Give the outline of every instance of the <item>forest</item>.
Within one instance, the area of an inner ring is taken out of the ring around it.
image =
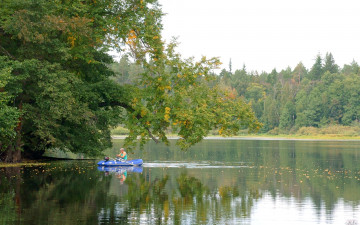
[[[288,68],[279,72],[274,69],[269,73],[265,72],[259,73],[255,71],[248,72],[245,65],[239,70],[232,71],[231,59],[228,69],[222,69],[216,76],[216,81],[222,89],[227,90],[234,97],[242,97],[245,101],[251,105],[256,116],[263,125],[260,131],[261,133],[280,134],[293,134],[300,131],[304,134],[314,134],[315,131],[307,128],[319,128],[332,126],[333,129],[337,129],[343,134],[347,131],[354,135],[360,135],[356,132],[360,129],[350,130],[349,126],[359,128],[360,110],[360,66],[354,61],[341,67],[336,64],[332,53],[327,53],[323,59],[320,54],[317,55],[313,66],[309,70],[300,62],[294,69]],[[118,63],[112,64],[112,69],[117,75],[114,79],[121,83],[133,83],[141,72],[141,68],[135,64],[130,62],[127,56],[123,56]]]
[[[233,73],[230,71],[224,70],[220,73],[219,80],[223,85],[229,88],[236,94],[242,96],[251,104],[256,116],[263,124],[262,131],[267,132],[272,130],[275,132],[291,133],[303,127],[323,127],[331,125],[359,126],[360,112],[360,67],[354,60],[351,64],[340,67],[336,64],[332,53],[326,53],[324,59],[318,54],[312,67],[308,69],[300,62],[294,69],[288,68],[279,72],[274,69],[271,73],[264,72],[260,74],[256,72],[247,72],[244,66],[242,70],[237,70]]]

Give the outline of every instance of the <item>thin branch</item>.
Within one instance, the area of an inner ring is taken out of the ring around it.
[[[159,143],[159,140],[154,136],[153,135],[150,130],[149,128],[146,128],[150,137],[156,142],[154,143]]]
[[[128,110],[133,112],[134,110],[129,104],[122,102],[116,101],[113,101],[109,102],[105,102],[99,103],[99,107],[112,106],[112,107],[116,106],[120,106]]]
[[[9,53],[5,48],[0,45],[0,51],[9,57],[14,60],[16,60],[16,58]]]

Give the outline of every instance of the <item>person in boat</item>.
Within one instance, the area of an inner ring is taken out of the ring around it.
[[[124,161],[128,160],[127,159],[127,154],[124,149],[125,148],[121,148],[120,151],[120,152],[117,156],[117,160]]]

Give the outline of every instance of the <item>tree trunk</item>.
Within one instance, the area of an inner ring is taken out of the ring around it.
[[[21,132],[23,123],[22,122],[23,119],[22,116],[20,116],[18,125],[17,126],[15,129],[17,134],[15,140],[14,139],[14,144],[10,144],[7,148],[5,159],[5,162],[12,163],[21,162],[21,150],[22,146],[21,139]],[[22,109],[22,102],[20,102],[19,107],[20,112]]]
[[[22,146],[21,141],[21,135],[19,131],[16,138],[14,145],[10,145],[8,148],[7,154],[6,157],[5,162],[9,162],[13,163],[20,162],[22,161],[21,154],[21,150]]]
[[[5,158],[5,162],[12,163],[21,162],[21,144],[20,146],[18,139],[14,145],[9,145],[5,154],[6,154]],[[20,138],[16,138],[19,139],[20,141]]]

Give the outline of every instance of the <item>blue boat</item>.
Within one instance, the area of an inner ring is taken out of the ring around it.
[[[136,159],[127,161],[113,160],[102,160],[97,163],[98,166],[141,166],[143,164],[143,160],[141,159]]]

